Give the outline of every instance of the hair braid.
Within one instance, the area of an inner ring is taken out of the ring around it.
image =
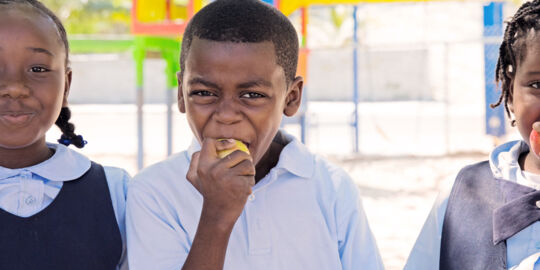
[[[69,120],[71,117],[71,110],[67,107],[63,107],[58,118],[55,123],[59,127],[63,133],[58,141],[58,142],[67,146],[71,144],[75,145],[76,147],[81,148],[85,146],[86,142],[81,135],[77,135],[74,133],[75,127]]]
[[[504,102],[505,111],[510,118],[511,114],[507,103],[512,99],[512,82],[518,66],[526,54],[526,39],[529,29],[540,30],[540,0],[534,0],[523,4],[518,10],[511,20],[507,24],[504,35],[503,41],[500,46],[499,51],[499,57],[497,62],[495,74],[496,82],[501,84],[502,92],[497,102],[493,104],[490,104],[491,108],[495,108]]]

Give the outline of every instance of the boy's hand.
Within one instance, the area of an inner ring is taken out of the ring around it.
[[[252,192],[251,188],[255,183],[255,168],[250,155],[241,151],[235,151],[222,159],[218,158],[218,152],[224,150],[233,148],[236,142],[229,140],[219,140],[207,138],[202,143],[201,151],[193,154],[189,169],[187,174],[187,178],[191,183],[202,195],[204,199],[202,215],[205,215],[210,221],[219,223],[223,225],[233,225],[242,212],[248,197]]]

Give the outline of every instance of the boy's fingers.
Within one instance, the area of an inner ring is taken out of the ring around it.
[[[252,159],[250,155],[242,151],[238,150],[236,150],[222,159],[220,166],[224,166],[226,168],[234,168],[238,166],[240,164],[244,162],[248,162],[251,167],[252,167],[254,172],[254,167],[252,163]]]
[[[186,177],[191,184],[201,193],[197,170],[199,162],[200,152],[195,152],[192,156],[189,168]]]
[[[218,158],[217,154],[216,147],[217,142],[216,139],[209,138],[205,138],[202,142],[200,154],[200,156],[204,158],[202,159],[210,158],[214,158],[214,159]]]
[[[237,171],[239,175],[246,176],[255,176],[255,169],[252,163],[248,160],[245,160],[239,163],[234,167]]]

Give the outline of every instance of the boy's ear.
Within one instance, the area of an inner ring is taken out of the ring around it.
[[[302,77],[301,76],[297,76],[290,85],[287,94],[285,101],[285,105],[283,113],[288,117],[292,116],[297,112],[300,107],[302,99],[303,84],[304,82]]]
[[[186,111],[185,105],[183,92],[182,88],[182,84],[180,80],[178,82],[178,106],[179,110],[181,113],[185,113]]]
[[[64,87],[63,98],[62,107],[67,107],[68,105],[68,97],[69,95],[72,78],[72,72],[71,68],[68,67],[65,74],[65,82]]]

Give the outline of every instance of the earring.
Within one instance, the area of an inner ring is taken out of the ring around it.
[[[511,126],[514,127],[516,126],[516,121],[517,120],[513,119],[511,121]]]

